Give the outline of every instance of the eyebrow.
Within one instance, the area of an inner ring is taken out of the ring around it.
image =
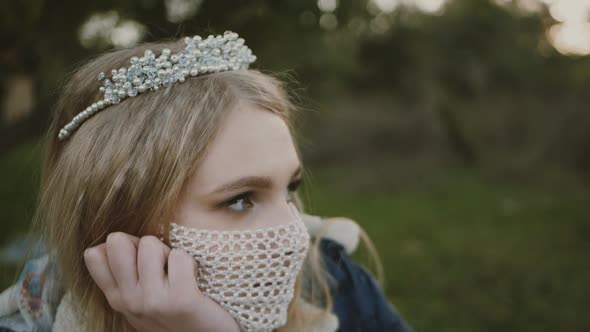
[[[245,187],[264,189],[272,188],[273,181],[270,177],[260,176],[247,176],[223,185],[211,192],[211,194],[216,194],[224,192],[232,192]],[[298,177],[302,172],[302,167],[300,163],[294,172],[291,177],[291,179]]]

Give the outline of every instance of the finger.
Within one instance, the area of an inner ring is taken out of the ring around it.
[[[138,285],[137,256],[137,248],[138,242],[134,239],[135,237],[122,232],[116,232],[108,235],[106,242],[106,250],[108,262],[111,270],[119,288],[126,291],[135,289]]]
[[[168,280],[170,287],[177,287],[196,286],[196,280],[195,276],[197,267],[197,263],[194,258],[184,251],[180,249],[172,249],[168,257]]]
[[[143,289],[146,290],[152,289],[158,287],[160,288],[164,286],[166,278],[165,266],[171,249],[154,236],[144,236],[139,240],[137,257],[138,263],[139,282]]]
[[[113,292],[117,289],[117,284],[109,266],[106,251],[106,244],[103,243],[97,246],[89,248],[84,252],[84,261],[91,276],[97,285],[105,294]]]

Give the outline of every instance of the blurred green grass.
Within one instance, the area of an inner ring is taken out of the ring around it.
[[[40,163],[40,148],[36,140],[21,145],[5,154],[0,156],[0,181],[1,185],[0,194],[0,222],[1,226],[0,239],[0,243],[3,243],[11,237],[27,228],[32,217],[35,204],[37,189],[39,181]]]
[[[503,182],[490,177],[468,172],[440,175],[428,181],[431,185],[424,185],[394,193],[355,192],[337,183],[346,183],[346,175],[336,170],[318,170],[313,173],[313,190],[309,190],[310,212],[327,216],[346,216],[355,219],[369,234],[380,253],[385,270],[387,294],[412,326],[418,331],[584,331],[590,330],[590,321],[584,313],[590,302],[590,264],[588,260],[590,231],[587,192],[555,186],[548,178],[530,182]],[[361,262],[367,255],[359,255]]]
[[[38,140],[32,140],[0,156],[0,249],[12,239],[26,232],[30,224],[33,215],[37,190],[39,182],[40,149]],[[0,264],[0,289],[4,289],[16,280],[20,266],[6,265]]]
[[[355,176],[353,170],[322,168],[311,169],[313,177],[304,186],[304,198],[311,213],[327,216],[347,216],[359,222],[371,237],[380,253],[387,278],[385,291],[408,322],[418,331],[582,331],[590,329],[590,321],[584,313],[590,304],[590,265],[588,261],[590,226],[587,209],[588,191],[575,186],[557,186],[546,177],[529,181],[502,181],[473,171],[455,171],[434,175],[415,186],[396,191],[388,190],[359,190],[346,185],[346,179]],[[38,178],[39,149],[36,141],[21,146],[0,158],[0,246],[26,230],[32,215]],[[13,281],[18,266],[0,266],[0,287],[5,288]],[[354,258],[365,261],[364,251],[359,251]]]

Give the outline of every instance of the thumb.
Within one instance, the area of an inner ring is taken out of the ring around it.
[[[186,287],[197,286],[196,277],[198,270],[198,264],[193,257],[186,252],[180,249],[172,249],[168,257],[168,276],[169,282],[172,287]]]

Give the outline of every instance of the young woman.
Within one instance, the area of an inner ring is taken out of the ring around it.
[[[248,67],[256,58],[236,33],[229,32],[203,39],[198,36],[111,51],[96,58],[79,68],[69,79],[54,110],[47,137],[38,210],[35,219],[49,247],[48,254],[29,262],[16,285],[0,295],[0,330],[5,331],[275,331],[409,331],[371,274],[348,258],[363,231],[353,222],[344,218],[325,219],[305,214],[296,192],[305,170],[293,137],[294,107],[281,80]]]

